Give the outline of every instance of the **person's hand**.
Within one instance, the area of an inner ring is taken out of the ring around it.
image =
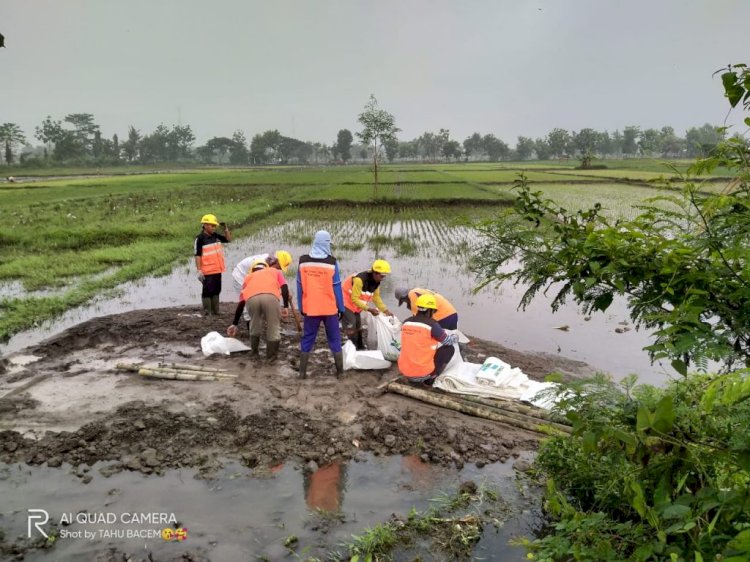
[[[344,312],[343,311],[339,311],[338,314],[338,320],[342,320],[344,316]]]
[[[394,315],[390,310],[386,310],[382,312],[384,313],[383,314],[390,317],[393,317]]]
[[[281,315],[283,319],[287,319],[289,316],[289,312],[288,308],[282,308],[281,313]]]
[[[376,316],[381,312],[376,308],[370,308],[369,307],[368,312],[374,316]]]
[[[197,273],[197,277],[200,282],[203,283],[205,280],[205,276],[203,272],[202,271],[198,271]]]
[[[447,334],[447,337],[441,342],[443,346],[451,346],[458,342],[458,338],[457,334]]]
[[[232,325],[227,328],[227,336],[232,337],[236,336],[236,335],[238,331],[238,327],[236,325]]]

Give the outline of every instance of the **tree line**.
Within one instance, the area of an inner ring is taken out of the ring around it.
[[[390,134],[377,147],[357,133],[363,143],[357,143],[350,129],[341,129],[333,143],[309,142],[282,135],[278,130],[270,130],[254,135],[248,143],[244,131],[236,130],[228,137],[213,137],[201,146],[195,146],[195,136],[190,125],[159,125],[149,134],[130,126],[123,140],[118,135],[104,136],[93,115],[88,113],[71,113],[59,121],[47,116],[35,130],[32,136],[43,144],[36,146],[30,145],[30,138],[15,122],[0,123],[0,142],[2,146],[2,161],[7,165],[19,163],[26,166],[63,165],[95,165],[189,163],[212,165],[321,164],[360,162],[372,159],[376,149],[378,159],[392,161],[487,161],[574,158],[621,158],[636,157],[691,158],[709,156],[722,139],[722,130],[709,124],[691,128],[681,138],[669,125],[658,129],[629,126],[611,133],[587,128],[576,131],[555,128],[541,138],[519,136],[514,148],[493,134],[474,133],[461,142],[451,137],[450,130],[442,128],[435,132],[427,131],[415,139],[403,141]]]

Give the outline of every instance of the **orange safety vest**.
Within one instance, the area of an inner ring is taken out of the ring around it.
[[[428,289],[419,288],[415,288],[409,291],[408,296],[412,314],[416,314],[417,310],[416,301],[419,295],[430,294],[435,297],[437,305],[437,309],[433,315],[432,318],[437,322],[453,314],[457,313],[457,311],[447,299],[441,295]]]
[[[431,334],[432,326],[410,317],[402,326],[401,339],[401,350],[398,360],[399,371],[406,377],[420,377],[427,376],[435,370],[434,357],[439,342],[433,338]]]
[[[301,259],[298,268],[298,273],[302,289],[302,309],[305,314],[311,316],[320,316],[337,315],[338,309],[333,284],[336,268],[336,259],[330,256],[324,260],[305,261]]]
[[[216,242],[202,246],[201,263],[201,272],[206,275],[221,273],[225,272],[225,264],[223,246],[221,242],[217,240]]]
[[[370,279],[368,284],[368,272],[364,272],[357,274],[353,274],[347,277],[342,284],[342,288],[345,307],[349,310],[356,313],[363,311],[359,306],[354,303],[352,297],[353,277],[360,277],[363,281],[361,294],[360,298],[367,303],[371,302],[374,292],[376,291],[380,284],[374,281],[374,279]]]
[[[279,271],[274,268],[265,268],[258,271],[251,271],[245,278],[240,296],[240,300],[247,300],[259,294],[271,294],[280,300],[281,294],[279,280]]]

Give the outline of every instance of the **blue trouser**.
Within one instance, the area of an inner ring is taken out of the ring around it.
[[[313,349],[321,321],[323,321],[329,346],[332,352],[336,353],[342,351],[341,338],[341,334],[339,329],[338,314],[333,315],[317,316],[304,315],[304,326],[303,335],[301,339],[301,352],[309,352]]]
[[[448,330],[456,330],[458,322],[458,313],[454,313],[438,321],[438,323],[443,329]]]

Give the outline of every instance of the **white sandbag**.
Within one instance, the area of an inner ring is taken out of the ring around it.
[[[377,349],[381,351],[384,358],[390,361],[395,361],[399,359],[401,348],[401,329],[402,323],[394,316],[387,316],[383,314],[375,316],[370,315],[374,320],[375,331],[377,336]]]
[[[390,368],[391,362],[387,361],[379,350],[357,351],[355,345],[350,341],[346,341],[343,346],[344,370],[356,369],[359,370],[380,370]]]
[[[230,353],[249,350],[250,348],[235,338],[227,338],[214,331],[205,335],[201,340],[201,348],[204,355],[209,356],[215,353],[230,355]]]
[[[511,366],[503,361],[495,357],[487,357],[477,373],[476,377],[477,383],[490,386],[498,386],[498,380],[506,373],[511,369]]]

